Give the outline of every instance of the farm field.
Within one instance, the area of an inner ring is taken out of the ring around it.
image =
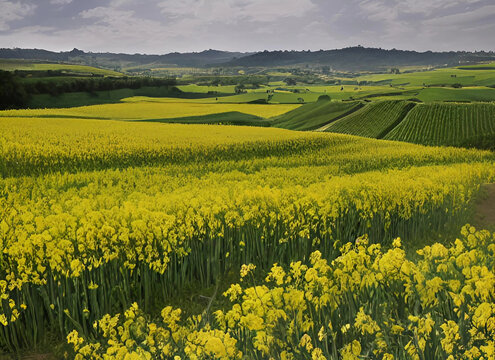
[[[448,266],[450,252],[462,256],[472,249],[481,253],[490,244],[490,235],[467,228],[463,232],[464,249],[447,247],[471,217],[474,201],[483,184],[495,181],[495,154],[490,152],[452,148],[438,148],[334,134],[239,126],[161,124],[121,120],[138,119],[140,102],[115,105],[58,110],[6,111],[0,113],[0,202],[3,276],[0,345],[5,351],[46,346],[48,339],[68,339],[69,351],[81,354],[137,354],[156,357],[201,355],[200,357],[265,358],[279,345],[295,356],[306,350],[295,331],[309,334],[312,346],[331,360],[334,346],[338,354],[359,349],[363,354],[375,348],[374,341],[363,341],[356,318],[371,316],[392,339],[381,351],[403,352],[389,325],[383,324],[381,312],[364,308],[368,290],[382,294],[373,301],[384,303],[392,284],[371,279],[367,288],[333,277],[341,264],[368,264],[361,269],[363,278],[383,276],[411,289],[396,325],[406,328],[416,323],[409,316],[427,317],[428,312],[415,312],[415,301],[421,302],[435,321],[432,326],[439,331],[458,315],[446,312],[437,301],[463,293],[449,286],[450,272],[441,275],[446,287],[426,294],[421,289],[432,285],[427,268],[434,260],[427,245],[439,240],[443,262]],[[312,286],[325,273],[337,292],[332,303]],[[475,320],[490,295],[483,293],[465,314]],[[348,305],[348,300],[358,305],[345,319],[335,315]],[[317,336],[330,322],[337,333],[335,338]],[[411,345],[414,351],[440,351],[440,340],[432,340],[427,350]],[[279,105],[243,105],[253,114]],[[482,255],[465,266],[480,266],[494,260]],[[276,326],[292,326],[294,333],[280,338]],[[211,296],[211,304],[205,312],[203,302],[193,299],[201,294]],[[394,275],[396,267],[409,266],[411,277]],[[170,343],[166,328],[176,328],[181,337]],[[151,336],[157,347],[143,348],[142,341]],[[351,332],[346,335],[341,329],[352,319]],[[310,290],[318,304],[304,300]],[[414,257],[414,250],[424,248],[421,258]],[[342,276],[351,276],[352,271],[342,267]],[[204,320],[185,319],[202,313]],[[169,305],[181,306],[184,320],[179,319],[180,310]],[[155,117],[151,107],[143,117]],[[258,334],[273,334],[260,342]],[[246,277],[242,286],[230,284]],[[374,261],[380,266],[368,275]],[[413,339],[407,330],[400,338]],[[470,233],[478,239],[466,241]],[[165,108],[156,108],[157,117]],[[164,103],[153,106],[180,105]]]
[[[320,101],[302,106],[294,110],[281,115],[272,119],[272,126],[293,130],[305,131],[310,130],[315,130],[359,109],[363,105],[359,102],[336,102],[321,100]]]
[[[332,123],[328,127],[324,127],[324,131],[339,133],[349,134],[380,139],[390,132],[391,129],[395,128],[415,105],[414,103],[403,101],[384,101],[370,104],[359,110],[343,118]]]
[[[28,108],[33,109],[58,108],[64,108],[119,103],[126,99],[136,97],[153,97],[182,96],[175,91],[166,87],[143,87],[139,89],[121,89],[106,91],[98,91],[90,93],[86,92],[77,92],[65,93],[55,96],[48,94],[38,94],[33,96],[28,103]],[[175,101],[179,100],[182,101],[182,98],[174,98]]]
[[[122,103],[79,107],[64,109],[43,109],[21,110],[12,110],[0,112],[0,117],[54,117],[77,118],[99,119],[132,120],[160,119],[186,117],[223,113],[235,111],[256,116],[267,118],[283,114],[300,106],[295,104],[283,104],[279,105],[275,104],[266,105],[260,104],[220,104],[202,103],[178,99],[156,101],[137,97],[139,98],[132,98]]]
[[[24,61],[0,59],[0,70],[5,70],[12,71],[16,70],[37,71],[60,71],[66,73],[81,75],[89,75],[122,76],[122,73],[114,71],[88,66],[57,63],[41,63]]]
[[[413,102],[394,100],[370,102],[360,109],[317,130],[338,133],[382,139],[410,142],[419,144],[439,146],[452,146],[471,147],[490,150],[494,148],[495,124],[495,103],[474,103],[470,104],[456,103],[430,103],[418,104]],[[302,108],[294,111],[301,111]]]
[[[431,71],[415,72],[399,74],[376,74],[360,76],[355,79],[358,81],[365,81],[384,84],[391,84],[397,86],[403,85],[412,86],[431,86],[450,85],[458,83],[464,86],[488,86],[495,85],[495,71],[482,69],[478,70],[462,70],[458,68],[446,68],[442,69],[436,69]]]
[[[441,145],[474,146],[481,142],[487,144],[480,144],[488,146],[495,144],[495,104],[435,104],[427,105],[419,104],[410,112],[400,124],[385,136],[386,139],[404,141],[429,145]]]
[[[414,97],[424,102],[437,102],[441,101],[458,102],[491,102],[495,101],[495,88],[477,87],[471,87],[469,88],[458,89],[448,88],[426,88],[418,91],[418,92]]]

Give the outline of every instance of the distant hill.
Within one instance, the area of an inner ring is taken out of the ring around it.
[[[156,67],[163,65],[169,65],[181,67],[206,67],[210,66],[249,67],[277,67],[291,65],[315,65],[328,66],[336,70],[373,70],[399,66],[431,66],[445,65],[456,66],[489,61],[495,61],[495,52],[422,52],[398,50],[394,49],[390,50],[357,46],[343,49],[312,51],[267,51],[254,53],[229,52],[216,50],[188,53],[171,53],[163,55],[100,53],[85,52],[77,49],[65,52],[54,52],[37,49],[0,49],[0,58],[7,59],[18,59],[61,62],[66,62],[111,68],[123,67],[138,67],[142,65],[152,65]]]
[[[8,49],[2,48],[0,51],[0,58],[7,59],[17,59],[47,61],[66,62],[85,64],[96,66],[136,66],[156,63],[154,64],[173,65],[183,67],[200,67],[231,62],[241,57],[253,54],[249,53],[229,52],[216,50],[208,50],[200,52],[186,53],[171,53],[163,55],[130,54],[116,53],[96,53],[86,52],[76,49],[65,52],[54,52],[38,49]]]
[[[467,64],[473,62],[490,61],[495,59],[495,53],[479,52],[474,53],[468,52],[422,52],[398,50],[394,49],[390,50],[375,48],[367,48],[359,46],[332,50],[322,50],[313,52],[309,51],[265,51],[233,60],[228,63],[229,66],[254,66],[258,67],[294,65],[305,64],[326,65],[331,67],[336,70],[373,70],[379,68],[397,66],[426,65],[452,65]]]

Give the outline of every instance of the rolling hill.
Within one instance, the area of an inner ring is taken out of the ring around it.
[[[357,46],[340,49],[313,51],[266,51],[254,53],[231,52],[215,50],[187,53],[171,53],[160,55],[109,53],[96,53],[86,52],[76,49],[64,52],[54,52],[37,49],[0,49],[0,58],[9,59],[20,59],[89,64],[105,67],[119,66],[128,67],[153,64],[157,67],[161,65],[171,65],[189,67],[227,66],[232,67],[274,67],[305,64],[327,65],[337,70],[362,70],[381,69],[392,66],[443,65],[459,66],[459,64],[466,64],[495,61],[495,52],[422,52],[398,50],[394,49],[368,48]]]
[[[265,51],[233,60],[227,65],[234,66],[255,66],[262,67],[296,65],[299,64],[312,64],[329,65],[338,70],[368,70],[392,66],[419,65],[459,65],[459,63],[465,63],[495,60],[495,53],[487,53],[449,52],[423,52],[396,50],[397,49],[388,50],[377,48],[367,48],[359,46],[332,50],[322,50],[313,52],[309,51]]]
[[[172,53],[161,55],[133,54],[111,53],[96,53],[86,52],[76,49],[65,52],[53,52],[45,50],[35,49],[10,49],[2,48],[0,51],[0,58],[5,59],[20,59],[59,62],[67,62],[85,64],[88,62],[97,66],[136,66],[154,63],[158,65],[163,64],[181,66],[185,66],[202,67],[208,65],[226,63],[234,60],[237,58],[252,54],[250,53],[231,52],[215,50],[208,50],[200,52],[184,53]]]

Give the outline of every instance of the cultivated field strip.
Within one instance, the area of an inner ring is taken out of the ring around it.
[[[476,103],[474,104],[420,104],[415,107],[398,126],[385,136],[385,139],[403,141],[428,145],[449,145],[456,146],[471,145],[476,146],[477,139],[492,138],[495,136],[495,104],[483,103]]]
[[[353,102],[319,101],[315,103],[308,104],[284,114],[281,115],[273,119],[272,126],[286,129],[304,131],[320,129],[323,125],[324,126],[359,109],[363,105],[359,102],[353,101]]]
[[[138,120],[174,118],[208,115],[235,111],[260,117],[267,118],[278,116],[299,107],[301,105],[291,104],[229,104],[187,103],[187,106],[179,99],[174,99],[171,101],[161,102],[147,101],[140,98],[140,101],[111,104],[87,106],[70,108],[54,109],[41,109],[0,111],[0,120],[4,117],[21,117],[25,118],[30,117],[36,118],[45,117],[52,118],[56,117],[71,118],[79,118],[117,120]]]
[[[372,103],[357,111],[341,119],[336,121],[328,126],[325,131],[330,132],[341,133],[373,138],[382,138],[399,123],[414,106],[414,103],[403,101],[382,101],[380,102]]]

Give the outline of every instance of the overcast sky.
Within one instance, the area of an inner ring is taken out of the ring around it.
[[[199,51],[211,48],[236,51],[329,49],[359,45],[376,47],[420,50],[495,50],[495,0],[133,0],[0,0],[0,47],[42,48],[56,51],[69,50],[75,47],[87,51],[97,52],[101,51],[160,54],[176,51]]]

